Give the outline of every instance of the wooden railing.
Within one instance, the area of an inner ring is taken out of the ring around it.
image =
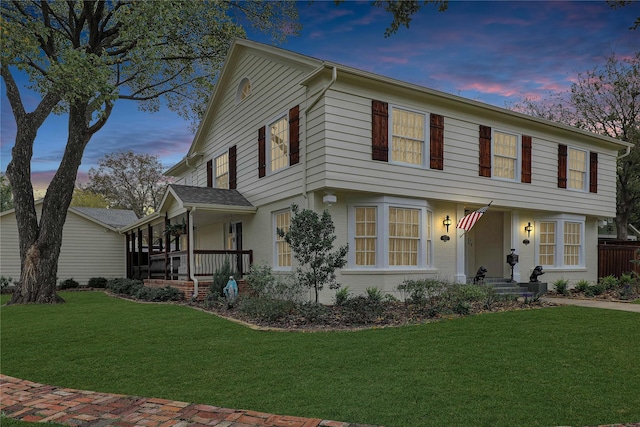
[[[190,266],[192,274],[198,277],[212,277],[215,272],[223,267],[226,261],[229,263],[234,276],[240,278],[246,274],[253,262],[253,250],[238,251],[228,250],[194,250],[194,265]],[[176,251],[168,254],[166,259],[164,253],[155,253],[151,255],[149,265],[139,266],[134,266],[133,271],[143,276],[134,278],[143,278],[162,279],[166,278],[172,280],[189,280],[189,275],[187,269],[187,265],[188,255],[187,251]]]

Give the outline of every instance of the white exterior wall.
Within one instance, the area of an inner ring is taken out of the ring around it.
[[[90,278],[97,277],[113,278],[126,276],[125,236],[69,211],[63,229],[62,243],[58,266],[58,281],[73,278],[82,286],[86,286]],[[9,213],[1,217],[0,274],[6,277],[12,277],[15,281],[20,279],[20,264],[16,218],[14,213]],[[36,206],[38,218],[41,212],[41,206]]]
[[[563,212],[606,217],[615,216],[615,150],[596,147],[586,141],[581,141],[578,134],[565,135],[546,132],[538,126],[522,127],[528,123],[508,117],[476,117],[463,114],[447,107],[433,104],[434,100],[402,98],[391,93],[360,92],[346,93],[347,89],[337,84],[328,91],[323,107],[325,122],[310,123],[309,132],[313,139],[309,139],[309,189],[326,187],[442,200],[464,203],[487,203],[492,199],[495,206],[528,209],[534,204],[536,209]],[[444,170],[432,170],[427,167],[417,167],[371,160],[371,99],[383,100],[389,104],[444,115]],[[479,124],[519,135],[532,135],[532,183],[513,182],[479,176]],[[557,171],[558,143],[599,153],[598,194],[557,188]],[[326,146],[322,149],[323,136]]]

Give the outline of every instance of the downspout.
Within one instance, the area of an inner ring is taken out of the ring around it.
[[[308,117],[308,113],[325,94],[330,87],[334,84],[337,79],[337,69],[334,65],[332,68],[332,78],[328,84],[323,89],[313,101],[313,102],[304,108],[304,120],[305,120],[303,132],[303,140],[304,140],[302,156],[303,156],[303,171],[302,194],[305,200],[305,207],[308,208],[307,181],[307,147],[308,143],[307,139]]]
[[[193,216],[196,209],[195,205],[189,212],[189,229],[188,233],[189,239],[189,254],[188,252],[189,266],[190,266],[189,271],[190,278],[194,284],[194,292],[191,299],[195,300],[198,296],[199,292],[199,283],[197,278],[195,274],[194,238],[194,218]]]
[[[616,160],[619,160],[627,156],[631,153],[631,147],[629,146],[626,147],[626,152],[623,154],[617,157]]]

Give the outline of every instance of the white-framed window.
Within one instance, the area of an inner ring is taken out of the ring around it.
[[[354,249],[349,250],[348,261],[350,268],[359,269],[423,269],[431,266],[433,248],[432,229],[433,214],[426,201],[418,201],[386,196],[353,203],[348,206],[348,229],[349,247]]]
[[[391,107],[390,134],[389,142],[390,140],[391,162],[403,163],[422,167],[425,163],[427,149],[426,138],[429,133],[427,126],[427,117],[425,113],[413,111],[407,109],[395,107]]]
[[[227,152],[219,156],[214,159],[214,178],[215,188],[229,189],[229,156]]]
[[[289,152],[288,129],[288,123],[287,116],[285,114],[267,126],[268,138],[267,146],[268,158],[267,163],[271,172],[274,172],[287,167],[289,164]]]
[[[585,216],[569,215],[563,214],[541,219],[536,222],[537,235],[536,256],[539,265],[552,268],[584,268],[585,264],[585,241],[584,237],[585,233]]]
[[[280,229],[286,233],[289,229],[291,220],[291,213],[290,209],[285,211],[277,212],[273,214],[274,255],[274,265],[276,269],[290,269],[292,264],[292,253],[290,245],[285,241],[283,237],[279,236],[277,230]]]
[[[251,82],[249,78],[248,77],[244,77],[240,82],[237,89],[236,96],[236,103],[238,103],[242,101],[248,97],[251,93]]]
[[[587,185],[587,161],[588,157],[586,151],[569,147],[568,150],[567,174],[568,178],[568,183],[567,188],[575,190],[586,191]]]
[[[389,214],[388,225],[389,229],[388,236],[389,241],[388,258],[388,262],[389,266],[418,266],[418,251],[420,243],[420,211],[416,209],[393,207],[389,207]]]
[[[493,134],[493,177],[515,181],[518,176],[519,152],[518,136],[517,135],[495,130]]]
[[[377,219],[377,208],[369,206],[357,206],[355,209],[355,265],[360,266],[376,266]]]

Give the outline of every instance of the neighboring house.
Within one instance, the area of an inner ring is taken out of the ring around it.
[[[57,275],[59,280],[73,278],[82,286],[86,286],[90,278],[97,277],[113,278],[126,276],[125,236],[119,233],[118,229],[137,220],[135,213],[129,210],[108,209],[79,207],[69,207],[63,230],[62,242]],[[0,213],[0,275],[12,278],[16,281],[20,279],[20,264],[17,223],[14,209]],[[36,211],[39,219],[42,209],[42,200],[37,200]]]
[[[513,279],[527,281],[535,265],[543,265],[547,283],[559,278],[596,280],[598,221],[615,216],[616,158],[632,145],[607,137],[363,71],[246,40],[237,40],[232,46],[201,125],[185,158],[165,173],[176,178],[176,184],[170,185],[158,212],[126,228],[130,277],[180,280],[200,286],[227,257],[235,267],[246,271],[249,262],[270,264],[275,272],[289,273],[296,264],[288,245],[277,236],[276,229],[289,227],[291,203],[320,212],[328,208],[336,225],[337,245],[349,244],[348,265],[338,273],[338,282],[357,292],[373,286],[392,293],[403,280],[431,277],[464,283],[472,279],[481,265],[488,269],[487,277],[511,277],[506,258],[513,248],[519,257]],[[456,226],[457,219],[491,202],[491,208],[465,235]],[[185,224],[185,233],[177,237],[162,235],[166,224]],[[322,301],[331,301],[334,291],[324,290]],[[152,257],[145,257],[151,239]]]

